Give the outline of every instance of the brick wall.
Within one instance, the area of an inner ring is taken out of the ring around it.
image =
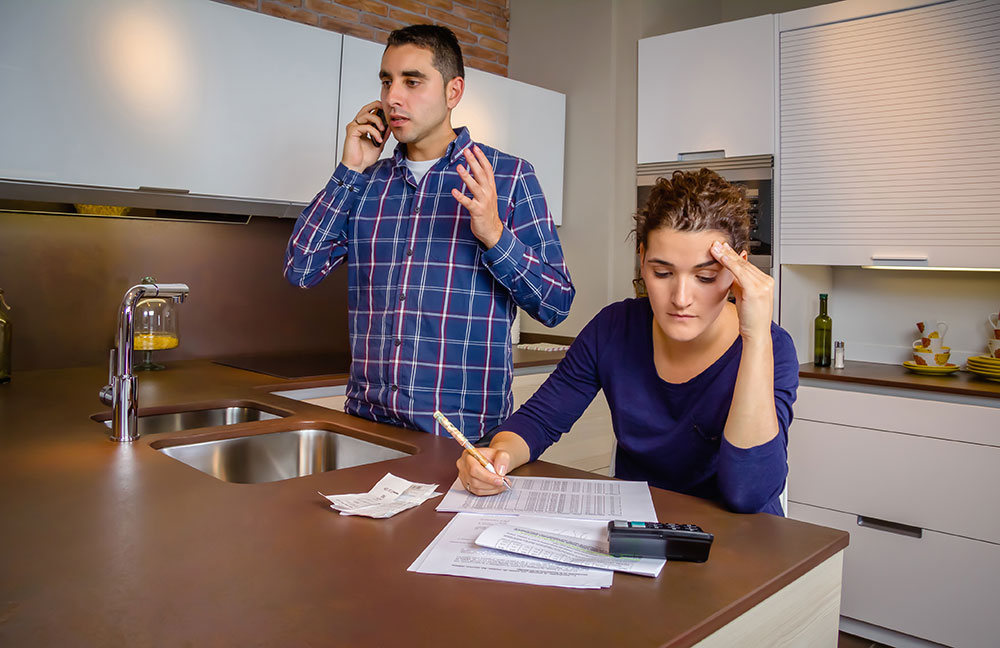
[[[410,24],[431,23],[447,26],[455,32],[461,45],[466,66],[506,76],[508,63],[507,47],[509,18],[509,0],[216,0],[224,3],[385,44],[390,31]]]

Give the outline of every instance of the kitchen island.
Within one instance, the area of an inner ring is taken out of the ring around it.
[[[437,499],[387,520],[339,516],[317,493],[365,492],[388,471],[412,481],[450,485],[460,448],[451,440],[364,421],[336,411],[271,394],[300,384],[202,361],[170,363],[166,371],[139,375],[139,414],[229,406],[250,406],[284,416],[273,420],[149,435],[127,445],[109,442],[97,393],[107,376],[101,367],[17,373],[10,384],[0,386],[0,549],[3,565],[0,581],[0,645],[194,645],[438,645],[712,646],[719,645],[836,645],[842,556],[849,538],[846,532],[766,515],[735,515],[708,501],[651,488],[659,520],[698,524],[717,536],[708,563],[669,563],[658,579],[616,574],[613,588],[595,591],[557,589],[406,572],[407,567],[453,516],[434,511]],[[408,457],[271,483],[226,483],[162,454],[156,448],[181,440],[207,440],[309,427],[329,429],[408,452]],[[583,472],[537,461],[514,474],[594,478]]]

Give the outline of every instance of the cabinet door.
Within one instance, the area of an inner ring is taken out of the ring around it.
[[[800,504],[790,503],[789,518],[850,532],[850,544],[845,551],[842,593],[841,615],[951,646],[984,648],[996,646],[1000,628],[1000,617],[996,613],[996,601],[1000,600],[1000,546],[941,533],[925,531],[920,539],[858,525],[855,515]]]
[[[782,32],[780,36],[780,251],[783,264],[848,265],[903,265],[941,267],[997,267],[1000,256],[1000,117],[1000,96],[997,66],[1000,61],[1000,3],[957,0],[918,8]]]
[[[87,0],[5,0],[0,6],[0,135],[0,178],[136,189],[141,186],[177,189],[195,193],[306,203],[323,186],[333,167],[341,35],[205,0]]]
[[[610,474],[614,440],[614,436],[609,407],[603,393],[599,393],[566,435],[543,452],[539,458],[546,461],[606,475]],[[512,391],[515,411],[529,399],[548,377],[550,372],[516,375],[513,380]]]
[[[727,157],[774,153],[774,15],[766,15],[701,28],[641,39],[638,48],[638,163],[675,161],[681,153],[724,150]]]
[[[527,160],[534,168],[556,226],[562,223],[564,150],[565,146],[565,94],[466,67],[466,93],[451,115],[454,127],[467,126],[474,140]],[[344,36],[342,79],[338,133],[342,133],[363,105],[380,98],[378,72],[384,45]],[[390,157],[397,141],[390,137],[381,157]],[[341,136],[338,152],[339,161],[343,145]]]

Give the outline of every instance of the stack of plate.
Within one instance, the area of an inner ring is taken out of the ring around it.
[[[992,358],[988,356],[973,356],[968,359],[967,364],[967,370],[988,380],[1000,382],[1000,359]]]

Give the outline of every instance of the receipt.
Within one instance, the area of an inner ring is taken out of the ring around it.
[[[339,511],[341,515],[358,515],[376,518],[388,518],[410,508],[416,507],[429,499],[443,494],[434,491],[438,485],[414,483],[389,473],[387,473],[368,493],[331,495],[320,494],[330,502],[333,509]]]

